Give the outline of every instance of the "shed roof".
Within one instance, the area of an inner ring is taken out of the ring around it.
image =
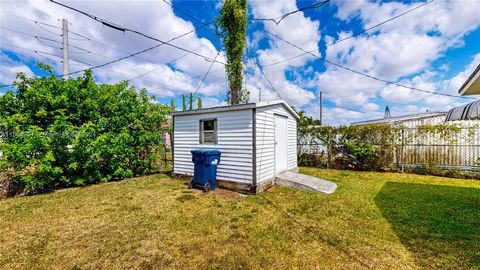
[[[293,108],[288,105],[284,100],[277,100],[273,101],[267,101],[252,103],[238,105],[230,106],[224,106],[205,108],[193,110],[185,111],[180,111],[172,112],[171,115],[175,116],[184,115],[188,115],[208,113],[219,112],[232,111],[250,109],[277,105],[280,104],[284,106],[296,119],[300,119],[298,115]]]
[[[480,100],[478,100],[471,103],[456,107],[452,109],[447,113],[446,120],[448,121],[465,120],[480,119]]]
[[[437,116],[441,116],[446,114],[446,112],[424,112],[426,113],[421,113],[404,115],[400,116],[385,118],[376,119],[350,123],[354,126],[363,125],[387,124],[394,124],[406,121],[433,117]]]

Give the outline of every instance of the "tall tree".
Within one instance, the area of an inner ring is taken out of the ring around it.
[[[187,110],[186,107],[187,109],[186,102],[186,95],[184,94],[182,94],[182,111],[186,111]]]
[[[193,93],[190,93],[189,96],[189,110],[193,110],[193,99],[194,101]]]
[[[247,7],[247,0],[225,0],[222,7],[220,16],[217,20],[217,25],[221,26],[223,38],[223,45],[226,51],[227,64],[225,68],[227,72],[229,83],[229,89],[227,95],[227,100],[231,105],[235,105],[248,101],[248,93],[242,90],[243,72],[242,74],[243,65],[242,61],[246,40]]]
[[[198,109],[202,109],[203,106],[201,97],[199,97],[198,100]]]
[[[171,105],[170,103],[171,109],[171,111],[174,112],[175,111],[175,107],[174,98],[171,99]]]

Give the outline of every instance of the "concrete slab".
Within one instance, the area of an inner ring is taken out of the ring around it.
[[[282,186],[294,187],[299,189],[330,194],[336,190],[337,186],[335,183],[325,180],[311,176],[290,171],[285,171],[275,176],[275,184]]]

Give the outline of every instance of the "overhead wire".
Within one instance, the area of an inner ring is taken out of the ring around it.
[[[201,22],[203,21],[190,14],[186,11],[180,8],[166,0],[164,0],[162,1],[169,5],[173,8],[176,9],[183,14],[194,20],[199,21],[197,22]],[[263,71],[259,66],[258,62],[255,62],[254,60],[254,64],[257,65],[257,66],[261,72],[262,75],[268,83],[271,89],[276,93],[279,98],[283,99],[282,97],[272,84],[271,82]],[[212,29],[216,32],[214,33],[217,33],[216,29]],[[296,11],[291,14],[297,12],[299,11]],[[248,52],[248,48],[246,48],[247,50]],[[327,2],[330,0],[326,1]]]
[[[399,14],[379,23],[351,35],[332,42],[326,45],[326,46],[330,46],[344,41],[360,35],[380,26],[394,20],[407,14],[423,7],[433,2],[435,0],[431,0],[424,3],[413,8],[407,10]]]
[[[87,50],[78,46],[69,43],[68,46],[74,48],[81,50],[82,52],[69,51],[73,54],[88,54],[88,53],[107,59],[111,60],[116,58],[104,56],[106,55]],[[4,27],[0,27],[2,29],[24,35],[31,36],[37,39],[42,39],[57,43],[62,44],[62,42],[52,39],[45,37],[32,34]],[[91,41],[102,45],[128,54],[130,52],[125,51],[101,42],[87,37],[77,33],[70,31],[68,32],[73,34],[87,38]],[[13,14],[1,12],[14,17],[22,19],[27,21],[43,23],[36,20],[33,20]],[[39,42],[47,46],[57,49],[63,49],[60,47],[54,47],[39,40]],[[148,61],[138,56],[134,56],[140,58],[141,60]],[[128,62],[126,63],[132,66],[134,65]],[[73,39],[69,37],[69,41]],[[62,35],[57,35],[60,36]]]
[[[170,64],[172,64],[177,61],[189,55],[189,53],[186,53],[181,56],[174,59],[166,63],[159,67],[153,69],[141,74],[134,77],[130,79],[128,79],[128,81],[132,81],[138,79],[154,72]],[[200,46],[193,50],[197,50],[205,46],[203,45],[201,46]]]
[[[277,96],[281,99],[285,99],[282,96],[273,85],[270,80],[266,75],[263,70],[259,65],[258,63],[258,59],[254,59],[256,60],[252,61],[257,67],[261,74],[267,82],[270,87],[271,90],[275,92]],[[247,56],[251,55],[249,52],[248,45],[246,48],[247,52]]]
[[[279,25],[283,19],[284,20],[287,17],[293,14],[304,11],[309,9],[313,9],[321,7],[331,1],[329,0],[323,0],[325,1],[318,2],[314,4],[292,11],[286,13],[276,18],[256,18],[252,17],[248,19],[250,20],[263,21],[271,21],[275,23],[277,25]]]
[[[40,56],[49,60],[56,61],[39,54],[44,54],[47,52],[44,52],[28,48],[20,47],[15,45],[5,44],[5,46],[10,47],[27,50],[33,51]],[[1,27],[0,28],[14,32],[30,36],[37,38],[45,39],[53,42],[62,43],[55,40],[18,31]],[[132,81],[139,78],[147,75],[161,68],[160,67],[146,72],[130,79],[125,80],[127,81]],[[69,44],[69,47],[74,47],[92,54],[107,58],[110,58],[103,55],[93,52],[87,50],[77,46]],[[181,56],[174,59],[164,64],[167,65],[171,64],[176,61],[190,54],[186,53]],[[71,60],[82,63],[83,65],[92,66],[92,64],[86,63],[79,60],[70,58]],[[125,75],[114,70],[108,69],[102,66],[101,68],[109,71],[118,74]],[[206,74],[204,73],[198,75],[191,78],[193,80],[204,76]],[[219,71],[224,68],[220,68],[209,72],[214,73]],[[197,50],[205,46],[203,45],[198,47],[193,50]],[[0,87],[12,86],[11,84],[9,85],[1,85]],[[62,48],[53,47],[60,50]],[[54,56],[62,57],[58,55]],[[150,81],[149,79],[145,81]]]
[[[469,99],[473,99],[468,97],[458,96],[445,93],[438,92],[434,92],[398,83],[399,82],[394,82],[381,78],[353,69],[337,63],[331,61],[325,58],[315,54],[313,52],[309,52],[297,45],[292,43],[289,41],[277,35],[267,32],[269,34],[284,42],[317,58],[329,64],[348,71],[365,77],[391,85],[415,91],[420,92],[436,95],[451,97],[458,98]]]
[[[376,24],[361,31],[355,33],[351,35],[332,42],[328,44],[326,44],[326,47],[339,43],[352,38],[358,36],[387,23],[403,16],[412,12],[433,2],[435,0],[430,0],[430,1],[415,7],[407,10],[401,13],[386,20]],[[270,63],[263,66],[268,66],[276,64],[279,64],[290,61],[303,56],[307,54],[312,53],[317,51],[317,49],[313,49],[315,50],[306,51],[302,53],[292,57],[273,63]]]
[[[90,67],[90,69],[101,68],[105,66],[113,63],[118,62],[131,57],[137,57],[141,54],[166,44],[167,45],[176,47],[178,49],[185,51],[189,54],[192,54],[203,57],[207,62],[212,60],[208,57],[204,56],[197,53],[168,43],[182,37],[192,33],[204,27],[209,26],[215,22],[213,21],[206,23],[201,26],[179,36],[175,37],[171,39],[166,42],[159,40],[155,40],[161,43],[146,49],[142,50],[138,52],[127,54],[129,55],[114,60],[103,64]],[[84,35],[69,31],[69,33],[73,33],[75,35],[82,37],[86,40],[92,41],[100,44],[117,50],[121,50],[99,41],[90,38]],[[34,22],[38,25],[38,23],[57,28],[58,30],[62,28],[48,24],[16,15],[3,12],[3,13],[26,20]],[[66,75],[71,75],[79,73],[85,71],[86,70],[79,70]],[[100,56],[105,57],[104,55],[98,54],[90,51],[88,52]],[[77,48],[86,52],[89,51],[82,48],[75,46]],[[62,6],[67,7],[67,6],[57,2],[51,1]],[[78,10],[74,10],[76,11],[85,14],[84,12]],[[118,27],[114,28],[118,30]],[[219,62],[223,65],[224,63]],[[76,53],[75,51],[71,53]]]
[[[197,18],[181,8],[180,8],[176,5],[173,4],[173,3],[166,0],[163,0],[163,2],[167,4],[173,8],[174,9],[178,11],[188,17],[194,20],[203,24],[208,23],[198,18]],[[208,25],[208,28],[212,29],[216,34],[217,32],[217,30],[214,26],[213,28],[213,23]],[[215,22],[214,20],[213,22]]]
[[[42,38],[35,36],[35,39],[39,42],[46,46],[56,49],[63,49],[60,47],[55,47],[51,45],[46,43],[43,41],[42,42]]]
[[[202,85],[205,81],[212,67],[215,62],[216,61],[212,61],[211,64],[208,69],[203,78],[198,86],[196,90],[193,94],[194,97],[196,94],[200,89]],[[220,52],[219,50],[216,55],[214,59],[215,59],[219,56]]]
[[[179,36],[173,38],[167,41],[164,41],[160,39],[144,33],[140,31],[121,26],[115,23],[106,20],[78,9],[62,3],[58,2],[54,0],[49,1],[56,4],[66,8],[84,15],[106,26],[121,32],[130,32],[158,42],[161,43],[151,47],[147,50],[143,50],[133,54],[137,55],[146,51],[154,49],[163,45],[166,45],[179,50],[183,51],[188,52],[199,57],[203,58],[208,61],[214,61],[211,57],[206,56],[192,51],[171,43],[170,42],[174,40],[182,37],[196,31],[197,30],[206,26],[207,24],[205,24]],[[219,63],[225,65],[225,63],[216,61]],[[214,21],[207,23],[211,25]]]

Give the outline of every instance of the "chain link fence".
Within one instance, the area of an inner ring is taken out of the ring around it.
[[[399,130],[400,134],[398,141],[395,144],[393,151],[388,151],[388,155],[392,155],[391,159],[396,167],[400,169],[420,167],[421,166],[435,166],[447,169],[456,169],[464,171],[480,171],[480,139],[479,132],[472,132],[472,128],[462,128],[452,136],[448,138],[439,134],[427,134],[423,136],[418,134],[417,128],[404,128]],[[304,144],[298,144],[298,161],[300,165],[327,168],[335,166],[338,159],[342,157],[342,153],[335,148],[344,147],[340,145],[333,146],[321,141]],[[390,149],[391,146],[373,145],[377,149]],[[343,163],[345,159],[341,159]]]

